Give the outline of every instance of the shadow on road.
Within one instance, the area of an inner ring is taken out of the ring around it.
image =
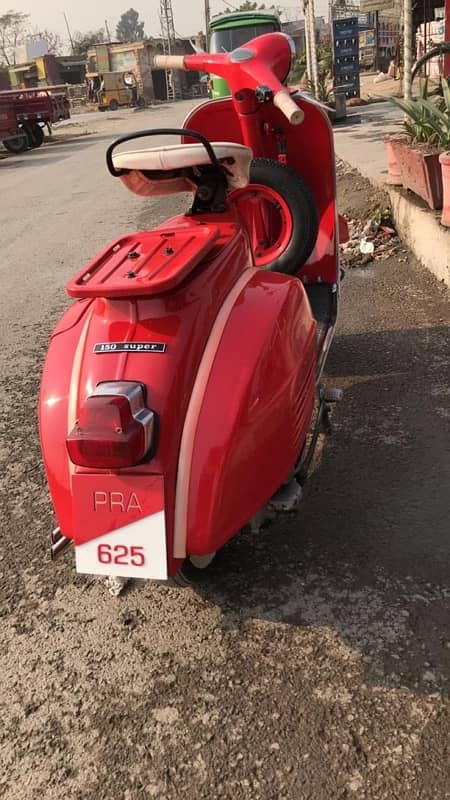
[[[320,464],[307,485],[302,505],[296,517],[275,522],[258,534],[247,530],[227,545],[194,588],[205,599],[220,606],[224,628],[243,625],[249,618],[333,630],[349,647],[362,653],[371,680],[431,692],[447,687],[450,674],[450,592],[445,588],[450,566],[450,543],[448,532],[449,447],[445,434],[450,416],[444,369],[448,330],[444,327],[337,336],[327,370],[332,383],[346,387],[344,402],[333,413],[334,434],[325,447]]]
[[[5,169],[23,169],[29,166],[37,167],[54,163],[65,159],[101,141],[110,142],[116,137],[116,134],[100,135],[95,134],[76,137],[67,137],[67,141],[62,139],[44,143],[42,147],[38,149],[25,151],[23,154],[14,154],[3,151],[0,152],[0,170]]]

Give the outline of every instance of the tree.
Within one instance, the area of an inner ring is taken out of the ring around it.
[[[116,28],[116,35],[119,41],[124,42],[143,40],[145,38],[144,27],[144,22],[139,20],[139,13],[132,8],[122,14]]]
[[[226,9],[225,13],[239,12],[244,11],[253,11],[258,10],[258,2],[251,2],[250,0],[246,0],[238,7],[234,7]]]
[[[0,59],[7,65],[15,65],[15,48],[24,41],[28,26],[29,14],[10,10],[0,16]]]
[[[105,32],[103,28],[97,30],[84,32],[76,31],[73,37],[73,54],[79,56],[85,56],[90,48],[97,44],[105,41]]]
[[[274,5],[268,7],[264,4],[259,4],[250,0],[245,0],[239,7],[235,8],[227,8],[225,13],[231,13],[234,11],[243,12],[262,11],[266,11],[276,13],[279,17],[283,11],[282,7]]]

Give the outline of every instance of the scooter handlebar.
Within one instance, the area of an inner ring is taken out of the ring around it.
[[[304,113],[297,105],[290,95],[288,91],[284,90],[279,90],[274,96],[273,103],[286,117],[292,125],[298,125],[302,123],[304,119]]]
[[[185,70],[185,56],[173,55],[157,55],[153,57],[153,66],[157,69],[176,69]]]
[[[298,125],[303,122],[304,114],[292,98],[287,89],[283,89],[279,80],[268,64],[271,56],[276,63],[277,47],[281,43],[286,47],[284,34],[267,34],[247,43],[246,47],[242,48],[244,54],[247,50],[251,57],[244,59],[242,66],[245,70],[249,86],[257,87],[259,82],[273,87],[274,94],[273,103],[284,115],[292,125]],[[229,54],[216,54],[204,53],[185,56],[179,55],[157,55],[153,57],[153,66],[157,69],[179,69],[183,70],[196,69],[203,71],[215,71],[217,67],[217,74],[229,80],[227,72],[231,68],[241,67],[240,59],[236,59],[239,49]],[[252,68],[253,61],[256,60],[256,69]],[[281,40],[272,38],[281,36]],[[258,60],[254,59],[255,54],[259,58]]]

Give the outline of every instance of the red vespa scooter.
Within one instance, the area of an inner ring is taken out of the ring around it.
[[[184,129],[144,131],[121,137],[107,151],[108,169],[132,191],[147,197],[192,190],[193,207],[154,229],[120,237],[94,258],[67,286],[68,295],[77,299],[64,315],[52,335],[42,377],[39,411],[42,451],[58,525],[52,536],[52,556],[74,544],[77,572],[112,576],[113,593],[128,578],[164,579],[176,575],[187,560],[200,567],[261,510],[282,486],[304,477],[329,400],[338,398],[321,390],[320,378],[336,320],[338,292],[338,238],[332,134],[326,113],[317,103],[284,88],[291,61],[290,41],[281,33],[258,37],[230,54],[155,57],[155,67],[211,71],[227,79],[233,97],[198,105],[190,115]],[[183,144],[125,151],[118,145],[153,134],[182,135]]]

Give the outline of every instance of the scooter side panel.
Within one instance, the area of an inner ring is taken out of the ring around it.
[[[75,474],[108,474],[103,470],[89,470],[73,465],[69,460],[65,441],[78,416],[81,405],[99,382],[109,380],[130,380],[144,383],[147,390],[147,405],[158,415],[159,433],[156,455],[149,462],[115,473],[119,475],[164,475],[167,548],[169,555],[169,573],[173,574],[176,566],[171,561],[175,498],[175,486],[180,439],[193,382],[212,326],[222,303],[241,273],[251,265],[251,254],[246,233],[236,224],[233,236],[208,261],[196,268],[188,280],[174,290],[156,297],[114,300],[96,299],[92,302],[77,302],[67,313],[67,324],[63,318],[51,340],[42,377],[40,405],[40,434],[47,476],[58,523],[64,535],[80,544],[86,541],[85,535],[76,524],[72,479]],[[97,343],[163,342],[167,347],[164,353],[93,351]],[[90,539],[105,532],[99,521],[98,531],[94,524],[90,529]],[[123,525],[133,521],[124,513]]]
[[[316,360],[315,336],[316,328],[302,284],[296,278],[269,272],[257,272],[241,293],[228,320],[208,381],[199,417],[193,449],[186,527],[186,550],[188,554],[205,554],[215,551],[237,532],[270,498],[288,476],[299,456],[308,431],[314,405]]]

